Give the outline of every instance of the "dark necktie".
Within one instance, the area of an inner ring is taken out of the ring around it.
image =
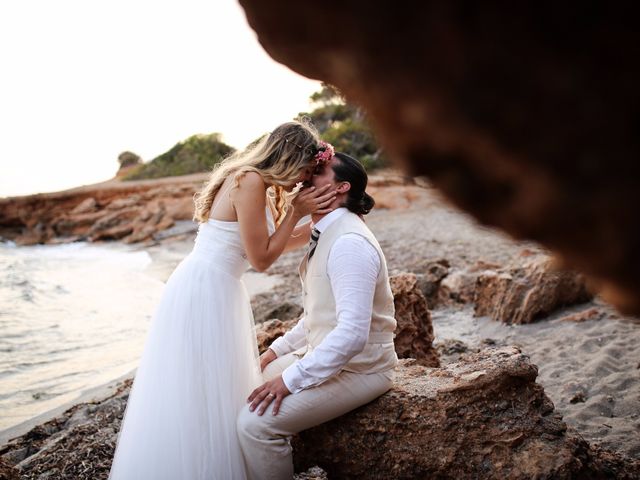
[[[311,259],[315,251],[320,234],[320,233],[315,227],[312,229],[311,236],[309,246],[308,262]]]

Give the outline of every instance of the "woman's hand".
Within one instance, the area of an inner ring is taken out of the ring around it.
[[[247,401],[251,403],[249,410],[253,412],[257,407],[257,415],[261,416],[272,402],[275,400],[274,406],[272,412],[273,415],[277,415],[278,412],[283,399],[291,393],[285,385],[281,375],[257,388],[252,392]]]
[[[264,352],[260,356],[260,364],[261,372],[262,370],[263,372],[267,365],[273,361],[277,358],[277,356],[274,351],[269,348]]]
[[[316,214],[325,214],[331,212],[334,208],[328,208],[334,200],[337,193],[333,190],[329,191],[332,185],[328,184],[317,189],[312,186],[301,190],[293,199],[291,203],[294,209],[295,214],[301,218],[307,215]]]
[[[334,200],[335,192],[328,192],[330,186],[302,192],[294,198],[293,207],[288,210],[284,218],[273,234],[269,234],[267,226],[266,203],[266,191],[268,187],[261,175],[255,172],[247,172],[238,178],[238,188],[230,190],[231,200],[237,214],[241,239],[249,262],[256,271],[261,272],[267,269],[282,253],[287,245],[292,233],[300,219],[311,213],[327,213],[333,209],[326,209]]]

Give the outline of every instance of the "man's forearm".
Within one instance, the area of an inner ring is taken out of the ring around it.
[[[320,345],[302,359],[285,369],[282,375],[283,380],[288,389],[293,393],[318,385],[322,383],[340,371],[352,358],[363,350],[366,345],[368,334],[369,322],[362,322],[360,331],[352,329],[352,325],[345,324],[339,325],[327,335]]]
[[[304,326],[304,316],[302,316],[294,327],[282,336],[278,338],[268,347],[279,357],[303,347],[306,343],[306,336]]]

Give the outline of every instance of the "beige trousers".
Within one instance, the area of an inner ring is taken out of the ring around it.
[[[369,374],[362,374],[343,371],[319,385],[288,396],[284,398],[278,415],[273,416],[271,404],[261,417],[248,409],[248,403],[240,412],[237,423],[239,437],[247,467],[247,472],[249,480],[289,480],[293,478],[293,469],[292,450],[289,439],[291,435],[333,419],[373,400],[391,388],[394,374],[393,369],[385,372]],[[276,359],[265,368],[263,375],[265,382],[281,374],[283,370],[296,361],[298,357],[290,353]]]

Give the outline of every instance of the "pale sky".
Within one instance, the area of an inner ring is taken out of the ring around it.
[[[192,134],[220,132],[227,143],[238,148],[299,113],[310,109],[309,96],[320,88],[320,82],[304,78],[272,60],[264,51],[247,23],[242,10],[235,0],[1,0],[0,5],[0,197],[59,190],[106,180],[114,176],[118,168],[117,155],[129,149],[148,161]]]

